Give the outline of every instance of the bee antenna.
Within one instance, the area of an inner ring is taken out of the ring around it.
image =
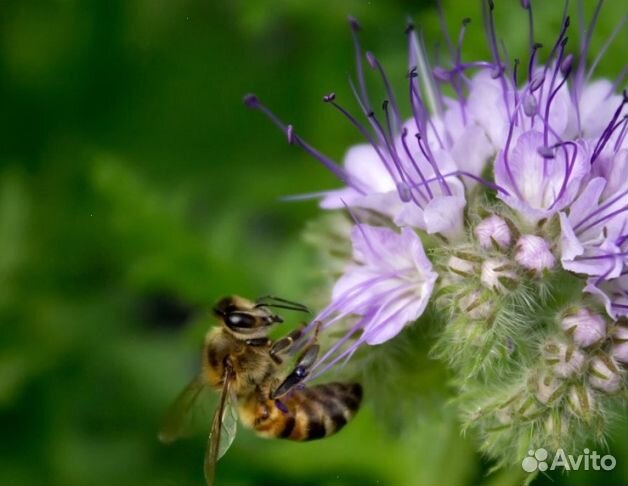
[[[310,309],[306,305],[302,304],[278,297],[273,296],[272,295],[257,298],[255,307],[271,307],[284,309],[297,311],[307,313],[311,313]]]

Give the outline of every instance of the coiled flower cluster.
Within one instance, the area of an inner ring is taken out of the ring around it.
[[[347,239],[352,252],[340,269],[328,303],[313,320],[325,330],[341,331],[315,366],[312,378],[372,347],[397,338],[408,326],[421,325],[426,316],[439,323],[431,354],[449,365],[457,391],[457,402],[464,427],[478,435],[482,449],[501,465],[517,462],[532,448],[578,449],[591,439],[603,441],[612,411],[626,401],[626,371],[628,354],[628,95],[622,90],[626,65],[616,80],[593,79],[602,50],[589,68],[586,59],[601,0],[574,51],[569,44],[570,18],[565,11],[555,43],[547,48],[535,42],[531,1],[521,2],[531,32],[528,60],[508,62],[496,37],[492,1],[483,2],[484,24],[492,58],[478,61],[462,60],[462,44],[470,20],[464,19],[457,41],[446,38],[450,50],[447,64],[433,66],[413,25],[406,27],[409,53],[406,97],[411,119],[402,120],[400,98],[393,91],[382,65],[371,51],[364,53],[359,38],[360,26],[354,18],[349,20],[356,53],[356,81],[349,80],[362,116],[354,115],[330,92],[322,100],[346,118],[366,140],[348,150],[341,166],[316,150],[253,95],[246,95],[245,104],[266,114],[291,143],[308,152],[342,181],[344,187],[316,194],[323,209],[346,212],[353,223]],[[387,98],[375,104],[368,95],[366,71],[370,68],[381,81]]]

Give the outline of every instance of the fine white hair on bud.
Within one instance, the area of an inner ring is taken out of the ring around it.
[[[494,291],[504,292],[515,287],[517,282],[517,275],[513,270],[508,260],[504,259],[488,259],[483,262],[481,272],[481,281],[484,286]]]
[[[563,381],[556,377],[553,373],[545,372],[540,375],[537,381],[536,393],[536,397],[542,404],[549,405],[562,395],[564,386]]]
[[[454,276],[458,278],[463,278],[471,276],[475,274],[476,272],[475,264],[468,260],[455,256],[451,256],[447,263],[447,267]]]
[[[504,219],[495,215],[491,215],[480,222],[474,229],[474,234],[482,248],[489,249],[496,246],[503,249],[507,248],[511,245],[512,239],[511,231],[508,225]]]
[[[589,387],[581,385],[572,385],[567,392],[567,405],[572,414],[581,419],[587,419],[591,414],[594,409],[595,403],[594,395]]]
[[[561,378],[569,378],[581,372],[585,363],[585,355],[575,346],[561,342],[548,342],[543,347],[543,353],[546,363],[550,365],[554,374]]]
[[[523,268],[535,271],[536,275],[541,275],[543,271],[552,269],[555,265],[556,259],[552,253],[550,248],[550,244],[544,239],[535,235],[522,235],[516,243],[516,248],[515,259]]]
[[[613,344],[611,348],[611,354],[614,359],[624,364],[628,364],[628,327],[624,326],[619,326],[614,329],[613,335]]]
[[[628,364],[628,342],[621,343],[615,343],[611,348],[611,353],[614,359],[624,364]]]
[[[484,297],[481,292],[476,290],[464,296],[458,301],[459,309],[468,316],[471,320],[481,320],[486,319],[492,314],[492,307],[489,300]]]
[[[570,313],[561,320],[561,327],[565,330],[567,334],[571,336],[576,344],[582,348],[586,348],[598,343],[604,339],[606,335],[606,323],[603,317],[598,314],[592,313],[589,309],[581,308],[572,313]]]
[[[592,360],[589,372],[589,383],[595,388],[606,393],[616,393],[621,387],[622,376],[621,372],[615,362],[608,356],[604,354],[600,354]]]

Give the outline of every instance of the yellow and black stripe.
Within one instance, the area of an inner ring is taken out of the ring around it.
[[[261,402],[253,397],[246,401],[241,408],[241,417],[244,424],[252,427],[260,435],[265,437],[282,438],[299,441],[313,440],[333,435],[352,419],[359,408],[362,397],[362,387],[356,383],[330,383],[317,385],[310,388],[297,389],[281,399],[280,404],[270,399]]]

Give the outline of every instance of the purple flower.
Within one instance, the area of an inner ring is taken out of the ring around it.
[[[349,19],[356,56],[355,78],[348,80],[360,113],[351,113],[333,92],[322,97],[324,102],[344,117],[364,139],[346,151],[342,165],[336,163],[315,149],[251,94],[245,98],[246,105],[264,113],[286,135],[288,142],[304,150],[337,176],[343,187],[314,194],[325,210],[361,208],[381,215],[390,229],[357,224],[352,233],[354,260],[334,287],[331,303],[317,317],[326,328],[344,320],[353,326],[320,361],[333,363],[352,354],[361,343],[376,344],[389,340],[423,314],[440,271],[442,287],[468,284],[472,279],[478,288],[465,288],[451,305],[472,318],[485,319],[495,315],[495,305],[486,295],[510,292],[519,282],[518,266],[535,273],[539,279],[559,264],[583,283],[584,290],[600,299],[613,319],[628,313],[628,93],[616,94],[628,69],[615,81],[591,79],[605,46],[589,68],[585,62],[601,1],[574,54],[568,41],[570,21],[565,11],[555,43],[544,47],[535,42],[531,2],[522,2],[529,20],[530,50],[525,63],[507,61],[498,42],[492,15],[493,2],[488,0],[483,11],[490,56],[488,60],[463,60],[462,45],[469,20],[463,21],[456,43],[447,36],[448,52],[442,65],[432,66],[422,43],[411,24],[406,30],[409,62],[403,98],[394,93],[382,65],[373,53],[362,51],[356,19]],[[571,344],[550,345],[555,374],[562,375],[585,364],[577,348],[572,362]],[[428,233],[445,237],[442,252],[436,251],[435,272],[420,243]],[[575,342],[584,348],[595,339],[578,317],[573,323]],[[369,68],[380,81],[386,97],[374,101],[369,95],[366,72]],[[541,286],[531,286],[529,300],[540,300]],[[485,218],[471,229],[468,224],[480,215]],[[412,114],[408,121],[401,118],[404,111]]]
[[[334,286],[330,305],[315,318],[325,328],[344,318],[351,318],[356,321],[349,333],[335,344],[321,359],[319,365],[332,355],[350,338],[360,333],[356,341],[339,355],[333,357],[332,363],[354,352],[360,344],[365,343],[372,345],[384,342],[394,337],[407,325],[416,321],[423,313],[431,295],[438,275],[433,271],[431,263],[425,253],[421,240],[414,231],[404,227],[399,234],[387,228],[358,224],[352,230],[353,262]]]
[[[545,146],[543,132],[527,131],[519,136],[513,148],[502,151],[495,162],[495,182],[508,192],[498,194],[505,203],[517,210],[522,219],[531,225],[556,213],[570,204],[577,195],[582,180],[588,172],[588,163],[583,154],[583,148],[576,144],[553,153],[551,158],[539,151]]]
[[[624,271],[620,277],[610,280],[601,280],[598,278],[592,277],[588,279],[585,291],[594,295],[603,303],[609,316],[615,319],[622,316],[628,316],[628,272]]]

